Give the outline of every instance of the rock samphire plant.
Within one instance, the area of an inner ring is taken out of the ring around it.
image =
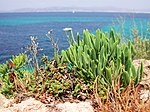
[[[120,88],[124,88],[130,84],[137,85],[141,80],[143,72],[143,65],[141,62],[141,67],[140,65],[136,71],[134,64],[133,66],[132,60],[135,54],[135,50],[134,47],[130,41],[129,40],[127,44],[121,42],[120,35],[118,34],[114,34],[113,30],[110,31],[110,34],[106,33],[103,33],[99,28],[96,32],[96,35],[92,34],[91,35],[87,29],[83,31],[83,36],[81,40],[79,34],[77,34],[77,38],[75,42],[66,50],[63,50],[61,55],[62,55],[61,63],[66,63],[70,64],[75,68],[78,75],[82,78],[83,78],[86,83],[92,82],[96,79],[98,79],[98,83],[103,86],[107,88],[110,87],[116,83],[120,82]]]

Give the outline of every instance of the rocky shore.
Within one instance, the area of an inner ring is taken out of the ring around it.
[[[53,102],[50,104],[44,104],[39,101],[35,100],[35,99],[30,97],[25,99],[19,103],[18,104],[14,103],[15,101],[15,99],[9,99],[9,100],[4,97],[4,96],[0,94],[0,112],[94,112],[94,108],[92,106],[92,102],[91,100],[81,101],[70,103],[72,102],[68,102],[60,103],[62,102],[57,103]],[[142,59],[140,60],[134,60],[133,62],[136,67],[143,61],[144,65],[144,73],[142,81],[140,83],[140,91],[139,89],[140,98],[143,102],[147,103],[150,98],[150,60],[146,60]]]

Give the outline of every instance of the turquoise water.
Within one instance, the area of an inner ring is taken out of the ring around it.
[[[30,36],[36,36],[38,37],[39,47],[43,48],[39,56],[40,57],[43,55],[47,55],[51,57],[53,56],[53,49],[48,39],[45,35],[51,29],[53,29],[53,36],[55,40],[59,39],[59,43],[58,43],[60,51],[63,49],[67,49],[68,45],[68,44],[65,33],[64,34],[63,28],[70,27],[74,30],[73,31],[74,35],[78,32],[82,35],[83,30],[87,28],[90,32],[94,34],[97,28],[99,28],[103,31],[108,31],[111,29],[109,28],[114,28],[116,32],[120,32],[123,40],[129,39],[133,39],[129,36],[132,35],[132,30],[135,24],[139,32],[139,35],[142,35],[142,37],[149,39],[150,35],[147,31],[148,27],[147,28],[147,23],[150,22],[150,14],[125,13],[102,13],[98,12],[94,13],[86,12],[87,13],[82,12],[78,13],[63,12],[63,13],[58,12],[52,13],[44,12],[42,13],[0,13],[0,63],[4,62],[12,56],[24,51],[26,46],[30,44]]]
[[[29,17],[31,18],[21,17],[20,18],[18,17],[16,18],[12,18],[14,19],[10,18],[8,19],[4,18],[0,20],[0,25],[6,25],[13,26],[18,25],[33,24],[40,23],[55,22],[102,22],[113,21],[113,18],[107,18],[101,17],[97,18],[93,17],[88,18],[86,17]]]

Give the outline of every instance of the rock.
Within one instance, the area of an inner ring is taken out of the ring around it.
[[[148,101],[150,96],[149,93],[150,95],[150,91],[145,89],[141,90],[140,91],[140,100],[142,100],[144,102]]]
[[[140,95],[140,99],[144,102],[148,102],[146,101],[150,100],[150,60],[141,59],[137,60],[134,60],[133,62],[137,70],[138,66],[140,66],[141,62],[143,62],[144,66],[144,73],[142,79],[142,81],[140,83],[140,90],[139,91]]]
[[[0,109],[4,108],[8,106],[9,106],[9,105],[11,101],[11,100],[6,99],[4,95],[0,94]]]
[[[38,101],[33,98],[30,98],[26,100],[21,102],[21,103],[16,104],[12,104],[12,105],[6,108],[6,107],[1,108],[0,111],[1,112],[94,112],[92,106],[91,106],[89,101],[82,102],[76,103],[72,103],[68,102],[55,104],[44,104],[39,101]]]
[[[133,60],[133,64],[134,64],[137,70],[138,66],[140,66],[141,62],[143,62],[144,66],[144,78],[146,74],[146,76],[150,76],[150,60],[140,59],[136,60]]]
[[[150,88],[150,60],[139,59],[141,60],[134,60],[133,62],[137,70],[138,66],[140,66],[141,62],[143,62],[144,66],[144,73],[142,78],[142,82],[141,80],[140,84],[145,85],[145,84],[149,86]]]
[[[49,112],[47,107],[42,103],[41,102],[36,100],[32,98],[30,98],[26,100],[21,102],[22,103],[15,104],[11,104],[13,105],[7,108],[0,109],[0,112],[2,111],[2,112],[6,111],[4,112]]]
[[[93,109],[93,108],[90,103],[91,102],[85,102],[87,101],[83,102],[75,103],[66,102],[62,104],[58,104],[57,103],[56,108],[59,108],[57,109],[61,111],[59,112],[94,112]]]

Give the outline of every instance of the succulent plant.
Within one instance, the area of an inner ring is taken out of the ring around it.
[[[121,80],[123,87],[125,87],[129,85],[130,81],[134,81],[134,84],[138,84],[141,79],[143,72],[143,63],[136,72],[135,68],[132,62],[133,56],[134,58],[135,52],[134,47],[130,41],[126,44],[121,44],[121,40],[119,34],[115,35],[113,30],[111,30],[109,35],[108,37],[108,33],[104,33],[100,31],[100,29],[96,30],[96,35],[91,34],[87,29],[83,31],[83,35],[82,40],[79,39],[80,35],[78,33],[77,36],[77,41],[76,41],[66,50],[62,50],[61,56],[62,55],[61,63],[67,63],[71,64],[75,69],[76,67],[76,71],[80,77],[84,79],[87,82],[94,81],[96,78],[98,76],[108,84],[106,85],[112,85],[112,81],[118,77],[119,75]]]

